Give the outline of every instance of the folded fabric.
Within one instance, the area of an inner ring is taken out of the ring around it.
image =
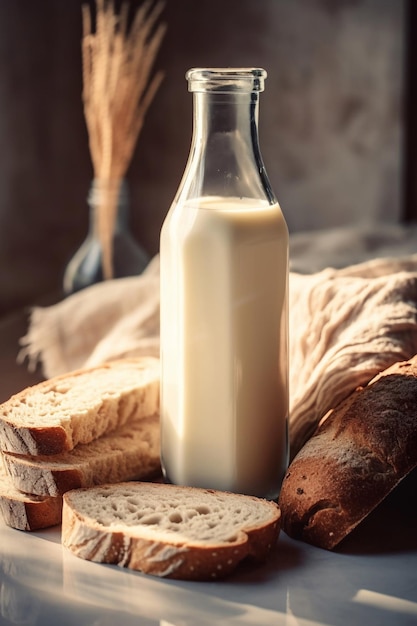
[[[290,434],[292,455],[304,444],[325,414],[358,386],[364,385],[376,374],[398,360],[407,359],[417,353],[417,254],[401,258],[377,259],[337,270],[328,268],[310,276],[290,272]],[[45,377],[50,377],[81,367],[90,366],[121,357],[139,355],[159,356],[159,259],[157,255],[142,276],[106,281],[81,291],[50,307],[33,309],[27,335],[21,339],[22,349],[20,359],[28,358],[30,367],[41,361]]]
[[[378,373],[397,361],[408,359],[417,354],[417,254],[404,259],[388,259],[374,260],[340,270],[324,270],[316,274],[305,276],[292,273],[290,279],[290,432],[292,457],[313,433],[319,422],[328,412],[359,386],[365,385]]]
[[[21,340],[22,350],[18,357],[21,362],[28,356],[30,369],[34,369],[40,361],[44,376],[48,378],[83,367],[94,366],[107,361],[134,355],[147,355],[159,357],[159,257],[155,257],[140,276],[123,278],[98,283],[74,294],[56,304],[49,307],[34,307],[31,312],[28,334]]]

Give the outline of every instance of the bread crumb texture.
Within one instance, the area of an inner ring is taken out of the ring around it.
[[[142,480],[161,473],[160,460],[160,437],[159,414],[134,420],[88,444],[80,444],[72,450],[61,454],[32,457],[4,452],[3,459],[9,475],[15,487],[28,493],[41,495],[58,496],[71,489],[136,479]]]
[[[72,449],[79,443],[87,443],[125,423],[132,418],[153,414],[159,410],[159,359],[142,357],[135,359],[124,359],[86,370],[82,370],[53,378],[28,388],[13,396],[0,406],[0,443],[2,450],[24,454],[55,454]]]
[[[249,496],[163,484],[133,482],[71,491],[64,495],[64,503],[62,532],[63,544],[78,556],[93,561],[116,564],[159,576],[184,579],[216,579],[225,577],[246,557],[265,558],[277,541],[280,527],[280,511],[277,504]]]

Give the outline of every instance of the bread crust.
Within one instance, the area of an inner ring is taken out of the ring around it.
[[[277,504],[248,496],[240,496],[243,504],[246,498],[266,509],[265,522],[254,525],[248,520],[247,528],[236,529],[236,534],[232,541],[207,542],[195,540],[186,540],[183,536],[177,539],[172,533],[170,538],[165,534],[162,540],[158,538],[158,532],[133,530],[128,526],[122,528],[103,525],[99,520],[93,519],[77,508],[76,497],[78,492],[71,491],[64,495],[64,503],[62,517],[62,544],[80,558],[97,562],[117,565],[161,577],[185,580],[217,580],[229,575],[244,558],[251,557],[258,560],[265,559],[278,540],[280,528],[280,511]],[[221,494],[212,490],[202,490],[186,487],[176,488],[178,490],[195,494],[197,499],[202,495],[202,502],[206,503],[205,494]],[[155,491],[155,503],[158,503],[158,491],[166,493],[172,486],[163,484],[152,484]],[[85,490],[94,499],[94,489]],[[137,487],[139,496],[142,483],[134,483]],[[228,498],[228,494],[223,492],[220,497]],[[123,484],[117,486],[122,493]]]
[[[15,489],[11,483],[3,467],[1,457],[0,460],[0,511],[6,524],[11,527],[20,530],[29,531],[33,531],[61,524],[62,514],[62,497],[48,497],[34,496],[22,493]]]
[[[15,488],[24,492],[44,496],[58,496],[72,489],[97,485],[107,482],[117,482],[129,480],[150,478],[161,474],[160,455],[160,431],[159,414],[130,421],[116,432],[104,435],[95,441],[88,444],[80,444],[75,449],[64,454],[32,457],[12,454],[7,452],[3,453],[3,463]]]
[[[390,493],[403,478],[417,466],[417,355],[410,360],[394,364],[378,375],[365,387],[359,388],[330,413],[314,434],[292,461],[283,482],[279,502],[282,512],[282,529],[290,536],[327,549],[333,549]]]
[[[71,450],[80,443],[87,443],[123,424],[133,417],[150,415],[159,410],[159,361],[151,356],[118,360],[88,369],[82,369],[52,378],[21,391],[0,406],[0,450],[26,455],[55,455]],[[60,414],[60,405],[66,394],[71,393],[77,398],[77,384],[91,389],[90,397],[87,403],[71,410],[71,402],[67,412]],[[125,372],[130,375],[130,381],[120,385],[118,390],[113,392],[111,378],[115,375],[121,376]],[[94,388],[98,376],[108,374],[108,384],[103,388]],[[42,411],[46,415],[50,414],[56,416],[51,424],[36,415]]]
[[[29,531],[35,531],[55,526],[61,524],[62,506],[62,497],[44,497],[37,500],[28,495],[22,500],[18,499],[14,499],[9,496],[5,497],[0,494],[0,508],[5,524],[18,530]]]
[[[48,455],[57,454],[72,449],[72,445],[70,433],[64,428],[58,425],[51,428],[43,427],[17,426],[5,419],[0,417],[0,443],[2,451],[20,452],[21,454],[42,455]]]

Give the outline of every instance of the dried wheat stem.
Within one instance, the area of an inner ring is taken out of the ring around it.
[[[82,47],[83,96],[84,110],[89,139],[89,144],[95,178],[99,185],[101,201],[97,207],[97,227],[103,251],[103,277],[108,278],[113,277],[112,248],[114,227],[117,211],[118,194],[121,182],[128,168],[148,109],[162,80],[162,73],[158,72],[151,80],[150,77],[154,62],[166,30],[163,24],[156,25],[165,4],[160,0],[153,5],[153,0],[145,0],[134,15],[130,30],[128,26],[128,3],[123,3],[118,15],[112,0],[96,0],[96,27],[94,33],[90,11],[87,5],[82,7],[83,28]]]

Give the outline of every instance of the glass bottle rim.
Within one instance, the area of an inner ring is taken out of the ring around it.
[[[189,69],[186,73],[186,78],[188,82],[188,88],[190,92],[205,92],[209,91],[226,93],[245,92],[259,92],[264,90],[264,82],[267,76],[267,72],[262,68],[247,67],[237,68],[230,67],[224,68],[201,68],[197,67]]]

